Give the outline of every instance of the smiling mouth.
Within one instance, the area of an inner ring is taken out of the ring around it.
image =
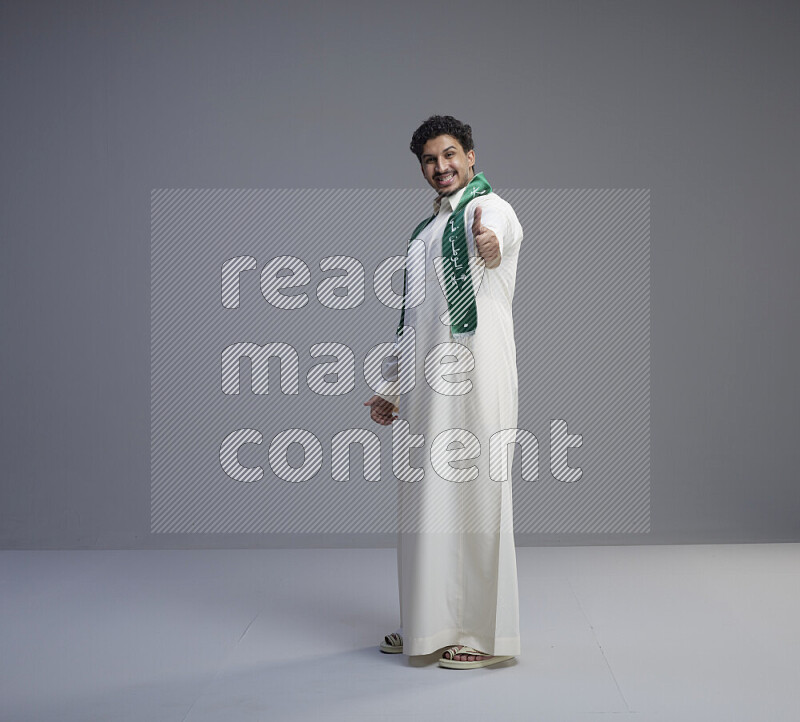
[[[455,174],[451,172],[452,173],[443,174],[436,177],[436,180],[439,185],[449,185],[455,178]]]

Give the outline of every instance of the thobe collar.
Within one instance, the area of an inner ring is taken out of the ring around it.
[[[443,210],[447,213],[452,213],[455,208],[457,207],[466,188],[466,186],[450,195],[439,198],[438,196],[433,205],[435,215],[439,214],[440,210]]]

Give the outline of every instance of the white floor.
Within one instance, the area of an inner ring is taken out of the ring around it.
[[[380,654],[375,645],[398,624],[395,550],[9,551],[0,553],[0,716],[1,722],[126,722],[215,722],[307,720],[524,720],[572,722],[614,720],[798,722],[800,716],[800,544],[763,545],[518,548],[523,653],[517,660],[487,669],[460,671],[440,669],[434,659]]]

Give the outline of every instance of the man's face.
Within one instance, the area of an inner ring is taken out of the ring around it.
[[[421,168],[426,181],[441,195],[449,195],[459,190],[467,185],[474,175],[473,167],[475,162],[475,154],[473,149],[465,153],[459,141],[450,135],[441,135],[427,141],[423,148],[421,159]]]

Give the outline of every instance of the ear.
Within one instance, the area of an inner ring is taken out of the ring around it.
[[[475,162],[475,154],[474,149],[469,151],[468,151],[466,155],[469,163],[470,168],[474,166]]]

